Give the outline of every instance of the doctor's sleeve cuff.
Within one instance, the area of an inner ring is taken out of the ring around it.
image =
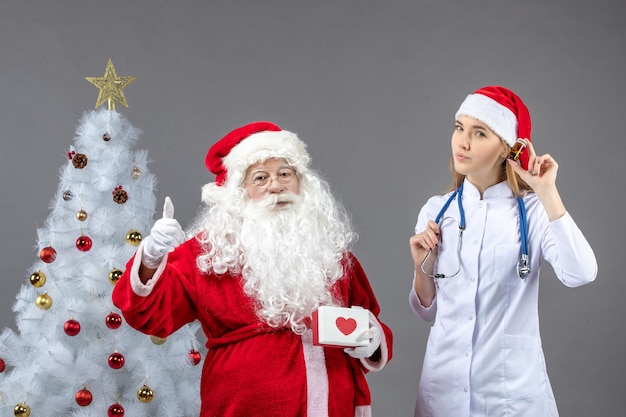
[[[431,305],[428,307],[424,307],[421,303],[412,284],[411,290],[409,296],[409,302],[410,306],[414,313],[420,317],[425,321],[430,322],[434,321],[436,314],[437,309],[436,307],[437,301],[437,297],[434,298]]]
[[[597,261],[593,250],[585,237],[569,213],[567,212],[562,217],[550,222],[550,228],[557,248],[560,266],[560,270],[557,274],[563,283],[570,287],[575,287],[589,283],[596,279],[598,268]]]

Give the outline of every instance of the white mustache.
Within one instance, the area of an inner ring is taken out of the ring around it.
[[[272,194],[267,196],[260,200],[253,202],[253,206],[260,209],[272,209],[277,205],[281,203],[290,203],[292,204],[298,202],[298,196],[292,193],[283,193],[279,195],[277,194]]]

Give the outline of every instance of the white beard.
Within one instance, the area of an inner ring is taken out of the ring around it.
[[[334,301],[329,288],[342,275],[341,254],[325,234],[326,228],[321,225],[314,215],[310,215],[303,205],[299,196],[292,194],[283,194],[279,196],[271,195],[259,202],[248,201],[245,206],[240,238],[245,259],[242,271],[245,293],[258,302],[257,315],[272,327],[290,326],[295,333],[303,333],[312,312],[321,305],[333,305]],[[279,203],[290,202],[284,206]]]

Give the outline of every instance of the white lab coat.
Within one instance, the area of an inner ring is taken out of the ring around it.
[[[425,320],[433,322],[427,344],[415,411],[415,417],[480,417],[495,416],[536,417],[559,416],[546,370],[540,337],[538,314],[538,291],[540,266],[543,258],[551,264],[557,277],[568,287],[576,287],[593,281],[597,273],[597,264],[593,250],[569,214],[550,223],[539,199],[532,193],[525,197],[529,232],[528,242],[531,273],[523,280],[517,275],[516,266],[521,254],[518,203],[506,181],[486,189],[482,201],[478,190],[466,179],[462,199],[466,220],[466,228],[463,234],[461,250],[461,271],[455,277],[436,280],[437,289],[434,303],[427,309],[421,305],[413,288],[410,295],[410,304],[414,312]],[[459,210],[456,200],[451,203],[444,216],[456,219],[442,223],[441,242],[434,272],[453,274],[457,268],[456,244],[458,233]],[[449,195],[431,197],[419,213],[415,233],[425,230],[428,220],[434,220]]]

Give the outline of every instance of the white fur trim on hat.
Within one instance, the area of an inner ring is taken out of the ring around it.
[[[234,172],[239,172],[243,178],[248,168],[255,163],[264,161],[271,158],[283,158],[298,171],[298,169],[307,167],[310,161],[310,157],[306,149],[306,144],[300,140],[296,134],[285,130],[277,131],[269,131],[269,130],[250,135],[235,146],[231,150],[223,159],[223,164],[227,171],[230,178]]]
[[[510,146],[514,145],[517,139],[517,117],[510,109],[494,100],[484,95],[474,93],[467,96],[456,113],[455,120],[460,116],[468,116],[476,119],[484,123]]]

